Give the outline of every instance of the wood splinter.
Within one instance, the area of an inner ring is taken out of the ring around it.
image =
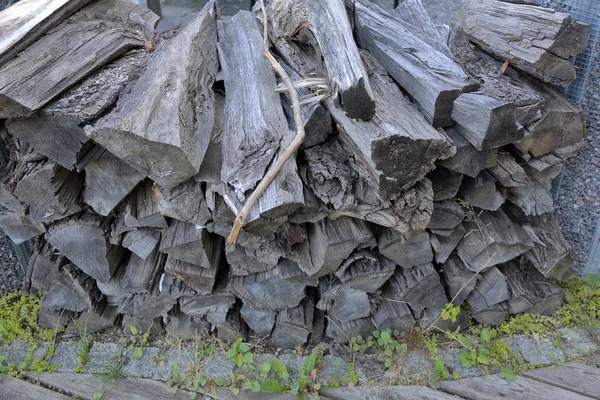
[[[300,97],[294,83],[281,65],[274,57],[269,50],[268,31],[268,22],[266,9],[264,4],[264,0],[260,0],[260,4],[263,15],[264,56],[271,64],[273,69],[283,82],[289,93],[292,101],[293,112],[296,128],[296,134],[290,145],[284,150],[273,164],[248,198],[236,217],[233,227],[227,239],[227,243],[231,245],[236,243],[240,231],[244,225],[249,214],[252,208],[280,171],[284,165],[297,151],[305,141],[306,135],[302,118]]]

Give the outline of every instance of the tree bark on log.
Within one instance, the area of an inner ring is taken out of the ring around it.
[[[460,134],[456,128],[446,128],[445,133],[452,141],[456,149],[456,154],[444,160],[437,160],[436,164],[451,170],[474,178],[485,168],[487,163],[493,158],[498,149],[493,149],[485,151],[481,151],[477,149],[466,139]]]

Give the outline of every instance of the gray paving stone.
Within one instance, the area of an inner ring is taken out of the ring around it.
[[[598,347],[588,333],[584,329],[578,328],[563,328],[558,330],[561,336],[565,354],[570,358],[575,358],[589,354],[598,350]]]
[[[12,362],[17,365],[25,360],[30,351],[33,346],[29,343],[19,340],[17,340],[12,343],[8,347],[5,354],[7,355],[7,362]]]
[[[563,362],[565,359],[564,353],[559,349],[552,346],[553,338],[535,338],[531,336],[523,335],[518,335],[514,337],[506,340],[507,344],[525,360],[528,364],[543,365],[549,365],[559,362]]]
[[[160,349],[152,347],[144,349],[142,357],[138,359],[134,354],[134,350],[127,349],[124,353],[125,362],[122,369],[122,373],[128,376],[143,378],[152,378],[157,367],[157,363],[160,353]]]
[[[433,363],[430,359],[428,354],[427,356],[415,351],[411,351],[406,354],[404,360],[404,366],[403,366],[406,376],[410,378],[420,378],[431,379],[433,371]]]
[[[172,377],[172,370],[173,364],[178,364],[180,371],[184,372],[190,368],[196,361],[196,353],[195,349],[184,348],[180,349],[170,349],[165,352],[166,358],[164,365],[157,366],[154,375],[154,379],[167,380]]]
[[[79,365],[77,359],[80,349],[82,348],[81,343],[77,342],[64,342],[58,344],[55,349],[55,353],[50,360],[50,364],[53,365],[57,364],[60,365],[57,370],[59,372],[71,372],[76,369]]]
[[[467,368],[463,367],[460,357],[462,349],[440,349],[438,354],[442,359],[451,375],[458,373],[461,378],[476,377],[482,376],[482,372],[479,368],[475,367]]]
[[[85,367],[88,373],[97,374],[105,374],[115,370],[122,362],[120,358],[122,348],[118,344],[112,343],[94,343],[90,351],[87,365]]]

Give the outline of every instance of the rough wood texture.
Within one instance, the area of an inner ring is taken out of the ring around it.
[[[508,308],[505,301],[476,312],[473,309],[471,312],[473,319],[484,326],[497,326],[501,324],[508,315]]]
[[[167,258],[165,254],[159,253],[157,249],[156,249],[145,259],[140,257],[135,254],[132,254],[127,265],[126,271],[120,283],[123,289],[129,293],[150,293],[156,282],[155,281],[160,278],[157,275],[162,269]]]
[[[158,17],[146,8],[122,0],[104,0],[87,6],[52,30],[21,53],[19,57],[7,63],[0,68],[0,118],[11,118],[31,115],[95,69],[131,49],[143,46],[146,40],[150,39]]]
[[[392,260],[403,268],[410,268],[415,266],[429,263],[433,261],[433,253],[430,242],[429,233],[425,232],[410,238],[406,238],[402,235],[394,230],[382,228],[377,235],[377,242],[380,253],[384,256]]]
[[[279,311],[276,319],[275,326],[271,334],[271,340],[274,345],[285,348],[293,348],[304,345],[307,341],[313,329],[314,311],[314,304],[311,299],[306,298],[296,307]]]
[[[59,274],[55,275],[55,278],[50,285],[44,292],[40,304],[44,309],[53,311],[68,310],[76,312],[95,309],[97,305],[102,299],[102,294],[97,288],[93,279],[83,273],[72,264],[67,264],[61,270]]]
[[[509,295],[506,277],[501,273],[499,269],[495,267],[491,267],[480,275],[477,280],[475,287],[471,292],[466,299],[467,304],[469,305],[470,309],[477,313],[489,308],[490,307],[503,302],[509,299]]]
[[[108,282],[119,264],[123,251],[121,247],[110,244],[107,237],[108,220],[85,212],[73,218],[64,220],[49,227],[46,236],[46,240],[63,254],[78,267],[88,275],[101,282]]]
[[[231,294],[227,292],[225,281],[217,283],[212,293],[207,295],[183,297],[178,301],[182,312],[188,315],[196,317],[206,317],[209,322],[214,325],[226,323],[228,313],[236,301],[235,297]]]
[[[334,316],[337,322],[346,323],[355,320],[368,317],[371,311],[371,306],[368,295],[364,291],[345,285],[341,285],[331,282],[322,282],[320,290],[321,294],[321,298],[317,306],[320,309],[326,311],[327,316]]]
[[[159,251],[163,252],[176,259],[201,266],[208,269],[212,268],[213,264],[217,263],[223,246],[222,240],[218,239],[218,236],[210,234],[205,228],[200,228],[193,224],[183,222],[176,220],[172,220],[169,227],[163,232]]]
[[[435,259],[437,263],[444,263],[462,239],[466,233],[466,230],[462,224],[460,224],[452,230],[448,236],[434,233],[437,232],[441,232],[437,230],[432,232],[430,240],[435,254]]]
[[[461,186],[463,178],[463,174],[438,166],[435,170],[431,171],[426,177],[431,181],[434,194],[434,201],[440,201],[455,198]]]
[[[575,77],[575,68],[569,59],[584,49],[590,34],[590,26],[576,22],[568,13],[560,13],[531,4],[513,4],[509,2],[490,0],[466,0],[451,24],[457,28],[464,30],[474,43],[503,60],[511,60],[512,65],[548,82],[567,86]]]
[[[147,179],[137,185],[134,191],[128,196],[124,214],[124,224],[129,228],[151,227],[160,228],[167,228],[167,221],[161,213],[157,203],[153,195],[153,185],[151,180]]]
[[[450,144],[445,137],[429,125],[414,105],[408,100],[375,59],[367,53],[362,53],[372,86],[377,108],[373,118],[366,122],[350,118],[342,112],[329,100],[326,104],[337,126],[340,139],[356,158],[357,164],[375,188],[378,196],[385,201],[395,198],[401,192],[410,188],[430,171],[435,168],[435,161],[442,156]],[[397,161],[400,156],[403,160],[402,164]]]
[[[445,133],[452,141],[456,149],[456,154],[444,160],[439,160],[435,163],[450,170],[475,178],[485,167],[488,162],[495,154],[496,150],[480,151],[477,149],[454,128],[446,128]]]
[[[400,300],[394,300],[392,296],[394,296],[392,285],[386,285],[383,290],[382,295],[383,297],[381,301],[377,306],[371,317],[375,326],[379,330],[383,330],[387,329],[398,330],[401,332],[410,332],[415,324],[415,319],[408,304],[404,301]]]
[[[368,337],[376,329],[370,318],[365,318],[344,323],[335,320],[335,318],[331,318],[328,322],[326,330],[326,335],[339,343],[345,344],[349,342],[351,337],[357,336]]]
[[[173,187],[198,173],[210,140],[214,121],[214,98],[212,87],[218,68],[216,45],[217,37],[215,4],[211,1],[183,31],[169,42],[158,48],[148,64],[146,69],[127,94],[121,97],[114,111],[101,119],[92,127],[86,129],[87,135],[129,164],[164,187]]]
[[[92,207],[96,213],[106,216],[144,179],[144,175],[106,150],[98,159],[92,162],[85,167],[85,173],[86,185],[83,198],[84,202]]]
[[[67,259],[59,253],[40,237],[36,242],[36,245],[29,260],[27,272],[23,285],[23,291],[29,293],[33,293],[37,291],[50,286],[54,280],[56,280],[61,268],[68,263]]]
[[[343,0],[276,0],[268,3],[270,31],[275,46],[290,65],[296,68],[305,77],[314,72],[326,73],[330,82],[332,95],[346,112],[349,118],[368,120],[375,114],[375,101],[366,71],[358,51]],[[323,64],[321,71],[310,70],[304,65],[305,61],[300,58],[296,46],[306,45],[307,40],[315,55],[317,65],[321,64],[321,57]],[[332,30],[332,25],[337,28]]]
[[[150,294],[135,294],[121,299],[118,305],[117,312],[129,316],[134,316],[138,319],[143,320],[138,322],[148,325],[156,318],[169,312],[177,302],[180,297],[195,295],[196,293],[180,281],[168,274],[164,274],[160,281],[156,283]],[[124,321],[123,326],[131,326],[128,324]],[[147,328],[139,331],[147,331]]]
[[[19,215],[10,212],[0,215],[0,229],[16,244],[20,244],[28,240],[43,234],[46,230],[43,224],[35,221],[31,217]]]
[[[431,264],[425,264],[408,269],[399,268],[386,284],[382,291],[389,294],[389,299],[399,301],[403,301],[416,306],[435,308],[440,308],[444,306],[447,301],[439,276]]]
[[[87,77],[29,118],[18,118],[7,121],[7,128],[10,133],[33,148],[38,153],[44,155],[70,171],[75,166],[78,171],[97,156],[99,146],[95,145],[85,134],[83,124],[92,121],[98,117],[115,103],[128,83],[137,78],[145,66],[149,54],[144,50],[132,50],[116,60],[104,66],[99,70]]]
[[[421,386],[403,386],[380,387],[371,389],[359,388],[339,388],[323,387],[319,393],[331,400],[372,400],[389,399],[418,400],[458,400],[459,398],[434,389]]]
[[[262,337],[270,335],[273,328],[275,324],[275,319],[277,316],[277,312],[271,311],[267,311],[259,310],[255,309],[247,304],[244,304],[241,309],[241,314],[245,321],[252,330]]]
[[[365,0],[354,1],[354,13],[357,32],[361,46],[367,50],[371,51],[388,72],[408,93],[420,107],[428,121],[435,127],[452,125],[451,115],[453,102],[461,92],[474,90],[478,85],[472,82],[462,68],[449,57],[415,35],[408,29],[405,22],[392,16],[382,9]]]
[[[460,257],[472,271],[477,272],[512,259],[534,247],[534,242],[526,231],[521,227],[510,220],[502,210],[494,212],[483,211],[466,219],[464,223],[467,233],[458,245],[457,250]]]
[[[554,386],[573,392],[596,399],[600,399],[600,370],[584,365],[573,363],[566,363],[555,367],[551,367],[541,368],[529,371],[524,374],[525,376],[545,383]]]
[[[441,267],[440,273],[443,278],[445,284],[450,298],[455,305],[462,305],[470,294],[475,288],[478,278],[474,278],[476,273],[467,268],[463,261],[456,255],[451,255]]]
[[[160,230],[149,228],[141,228],[126,233],[123,237],[122,246],[128,249],[142,259],[146,259],[152,252],[158,243],[160,236]]]
[[[492,176],[502,187],[509,188],[522,186],[526,186],[529,182],[529,178],[523,169],[507,151],[498,151],[498,162],[496,166],[486,169]]]
[[[208,221],[213,218],[208,208],[204,193],[201,184],[192,180],[189,180],[171,189],[166,189],[153,185],[153,196],[162,215],[182,221],[202,226],[205,226]]]
[[[394,272],[396,267],[395,263],[371,250],[357,250],[350,255],[342,264],[335,273],[342,283],[347,286],[359,289],[368,293],[374,293],[389,279]]]
[[[505,194],[497,189],[495,180],[486,172],[482,172],[475,178],[465,177],[460,188],[459,197],[471,206],[485,210],[492,211],[497,211],[505,201]]]
[[[571,102],[568,98],[550,85],[538,83],[534,86],[544,100],[544,105],[541,118],[527,127],[524,138],[514,145],[523,153],[529,153],[535,157],[538,157],[558,149],[572,145],[584,140],[586,133],[586,117],[582,110]]]
[[[34,400],[42,398],[49,400],[72,400],[73,398],[50,390],[40,386],[2,374],[0,377],[0,386],[2,387],[2,391],[0,391],[0,400]]]
[[[456,122],[456,129],[476,148],[481,151],[501,147],[524,138],[524,131],[521,125],[517,123],[517,109],[512,103],[494,98],[480,93],[462,93],[454,102],[451,118]]]
[[[525,215],[537,216],[554,211],[554,203],[551,191],[535,180],[530,180],[529,184],[525,186],[513,187],[507,189],[507,199],[521,209]]]
[[[434,203],[434,207],[430,222],[428,226],[429,229],[437,229],[444,230],[453,229],[461,223],[465,217],[465,212],[462,206],[455,200],[451,199],[437,202]]]
[[[532,266],[528,263],[522,262],[509,262],[498,267],[500,271],[506,277],[506,281],[510,297],[507,302],[509,314],[528,313],[533,314],[552,315],[557,311],[562,302],[562,290],[549,279],[545,277]]]
[[[169,256],[165,265],[165,271],[181,280],[186,284],[200,293],[200,294],[205,295],[212,293],[213,288],[215,284],[219,265],[220,258],[218,258],[216,263],[210,264],[208,269],[200,265],[194,264],[179,260],[171,256]],[[218,244],[222,245],[222,237]],[[216,256],[220,257],[220,253]]]

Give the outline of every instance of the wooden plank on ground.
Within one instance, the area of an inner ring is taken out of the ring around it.
[[[515,400],[588,400],[592,397],[585,396],[527,378],[519,376],[513,381],[506,380],[501,378],[498,374],[480,377],[469,378],[453,381],[442,382],[440,386],[441,390],[448,392],[452,394],[473,400],[495,400],[501,398]]]
[[[25,381],[14,378],[4,375],[0,375],[0,400],[37,400],[41,399],[46,400],[68,400],[73,398],[52,391]]]
[[[525,373],[524,375],[530,378],[577,393],[597,399],[600,399],[600,369],[594,368],[580,364],[574,363],[567,363],[553,368],[549,367],[532,370]]]
[[[324,387],[318,393],[324,395],[333,400],[382,400],[391,399],[414,400],[449,400],[458,399],[457,397],[429,388],[421,386],[399,386],[395,387],[386,387],[373,389],[357,388],[340,388]]]

